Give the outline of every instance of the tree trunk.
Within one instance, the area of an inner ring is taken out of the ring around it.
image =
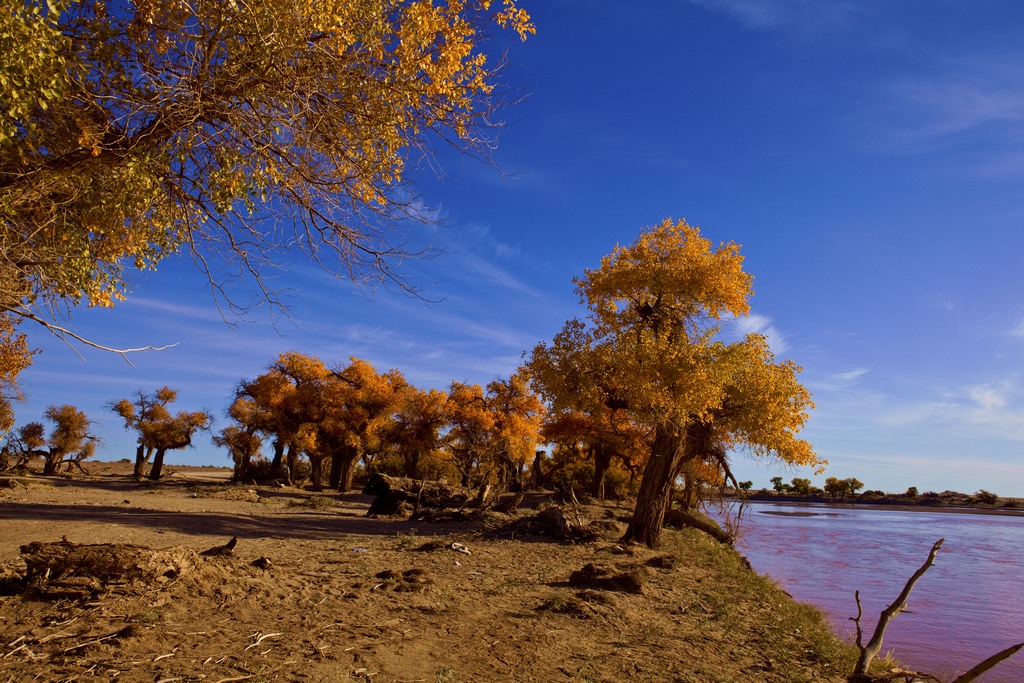
[[[519,469],[516,462],[509,455],[507,451],[502,451],[498,456],[500,464],[500,482],[503,486],[505,490],[514,491],[522,490],[521,483],[519,479]]]
[[[331,457],[331,466],[329,486],[344,493],[350,491],[352,487],[352,482],[355,466],[361,456],[356,448],[348,445],[344,445],[334,451]]]
[[[699,503],[701,490],[700,482],[689,473],[683,472],[683,485],[682,504],[683,510],[688,511],[696,509]]]
[[[286,483],[292,486],[296,478],[295,475],[298,456],[297,450],[294,444],[289,444],[287,449],[286,462],[287,466],[285,471],[287,479]]]
[[[143,477],[145,466],[148,461],[151,454],[151,449],[147,449],[143,444],[139,444],[136,451],[136,455],[133,476],[137,478]]]
[[[535,451],[535,456],[531,470],[531,474],[533,486],[534,489],[542,489],[546,483],[543,468],[543,463],[546,452],[542,450]]]
[[[418,479],[418,468],[420,457],[420,452],[416,449],[410,449],[403,454],[405,467],[404,466],[405,476],[411,479]]]
[[[592,453],[594,461],[594,478],[591,486],[593,495],[600,500],[604,500],[606,493],[605,481],[607,473],[610,468],[612,456],[612,450],[604,443],[595,445],[592,449]]]
[[[235,464],[233,478],[234,481],[240,481],[249,472],[251,464],[252,454],[248,452],[238,452],[233,454]]]
[[[56,474],[59,465],[62,459],[62,454],[58,452],[51,452],[53,451],[45,453],[44,458],[44,466],[43,475],[47,476],[51,476]]]
[[[669,509],[666,514],[666,522],[669,526],[674,525],[681,528],[685,526],[697,529],[711,536],[723,544],[731,547],[733,544],[733,540],[731,536],[720,528],[712,524],[710,524],[700,519],[686,510],[675,508],[677,509]]]
[[[341,459],[340,466],[340,476],[338,490],[341,492],[349,492],[352,488],[352,483],[354,474],[355,466],[359,459],[353,448],[351,454],[347,455]]]
[[[641,482],[633,517],[621,541],[641,543],[653,548],[658,547],[663,526],[665,513],[670,502],[673,479],[683,461],[685,453],[685,433],[681,430],[673,429],[671,425],[663,424],[657,426],[650,456],[646,465]]]
[[[323,491],[322,473],[323,469],[324,456],[307,453],[310,464],[310,476],[312,491],[319,492]]]
[[[273,447],[274,453],[271,465],[271,470],[274,476],[285,480],[284,463],[284,455],[285,443],[279,438],[273,442]]]
[[[151,470],[148,476],[150,480],[157,480],[161,479],[164,458],[166,449],[162,448],[158,448],[156,452]]]
[[[329,487],[332,489],[339,489],[341,484],[342,471],[341,470],[341,464],[342,456],[340,451],[335,451],[331,457],[329,477]]]

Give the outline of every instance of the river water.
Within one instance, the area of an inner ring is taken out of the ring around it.
[[[746,505],[737,546],[758,572],[769,575],[798,600],[816,605],[825,611],[837,631],[852,643],[855,629],[849,618],[856,615],[855,590],[860,590],[865,641],[869,639],[880,612],[895,599],[912,573],[922,564],[936,539],[946,538],[933,567],[920,579],[910,596],[907,610],[891,621],[883,641],[881,656],[890,650],[908,666],[948,680],[1009,645],[1024,641],[1024,516],[1002,516],[943,512],[882,510],[836,506],[751,503]],[[983,680],[987,683],[1024,683],[1024,650],[995,667]]]

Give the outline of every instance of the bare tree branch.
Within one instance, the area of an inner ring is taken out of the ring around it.
[[[864,676],[874,658],[880,651],[884,634],[891,620],[905,609],[909,595],[916,583],[933,564],[937,553],[945,540],[941,538],[933,546],[926,560],[909,579],[897,599],[881,612],[880,617],[870,641],[866,645],[862,644],[862,635],[860,619],[862,614],[858,590],[855,594],[858,610],[857,618],[851,619],[855,622],[857,633],[856,645],[861,652],[853,673],[854,677]]]
[[[0,310],[6,311],[39,324],[66,344],[81,358],[85,359],[69,340],[69,338],[82,344],[100,350],[117,354],[123,357],[128,364],[134,366],[127,354],[151,350],[160,351],[177,346],[179,342],[158,346],[149,345],[135,348],[118,348],[106,346],[90,340],[68,329],[39,317],[31,312],[0,305]]]
[[[953,681],[953,683],[969,683],[975,680],[979,676],[991,669],[997,664],[1013,655],[1024,647],[1024,642],[1022,642],[1004,649],[981,662],[977,665]]]

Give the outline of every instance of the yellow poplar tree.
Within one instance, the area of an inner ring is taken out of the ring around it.
[[[494,380],[487,385],[486,405],[493,416],[492,440],[494,457],[499,481],[509,488],[521,488],[523,467],[533,459],[545,412],[545,408],[540,398],[530,387],[527,370],[521,368],[507,379]]]
[[[449,422],[447,393],[443,391],[434,389],[424,390],[409,385],[401,394],[393,423],[388,431],[388,440],[401,457],[405,476],[411,478],[420,478],[423,460],[438,451],[443,443],[443,431]]]
[[[586,326],[580,320],[570,320],[554,338],[550,346],[543,343],[535,346],[528,363],[534,385],[551,406],[551,413],[545,427],[545,436],[551,442],[570,446],[568,451],[579,450],[570,445],[574,442],[583,444],[593,463],[594,472],[589,492],[602,500],[605,496],[605,480],[613,459],[617,457],[628,467],[634,466],[645,457],[639,454],[647,439],[646,430],[636,423],[632,414],[625,410],[626,406],[622,393],[618,388],[607,345],[596,343]]]
[[[111,403],[109,408],[123,418],[125,428],[139,432],[133,477],[142,477],[144,468],[156,450],[156,446],[147,436],[151,431],[149,426],[156,422],[171,419],[170,413],[166,406],[177,399],[177,391],[165,385],[151,394],[140,390],[135,391],[134,400],[124,399]]]
[[[65,404],[60,406],[48,406],[44,415],[54,426],[45,442],[46,448],[37,450],[44,458],[44,475],[54,475],[58,473],[61,464],[67,463],[69,468],[71,463],[77,463],[93,455],[98,440],[90,432],[90,422],[84,412],[72,405]],[[29,431],[39,423],[30,423]]]
[[[110,407],[124,419],[126,429],[133,429],[139,432],[135,476],[142,476],[142,467],[152,452],[153,462],[148,477],[153,480],[161,479],[165,455],[168,450],[179,450],[190,446],[195,432],[210,429],[212,418],[208,411],[181,411],[173,416],[166,406],[177,399],[177,391],[165,386],[150,395],[138,390],[135,402],[123,398]]]
[[[251,465],[259,458],[262,445],[262,440],[255,429],[238,425],[228,425],[220,430],[218,434],[211,436],[214,445],[228,449],[234,463],[233,472],[233,479],[237,481],[243,481],[250,472]]]
[[[446,437],[446,447],[460,475],[460,484],[468,488],[486,477],[488,473],[481,470],[489,463],[493,443],[491,437],[495,422],[495,415],[489,410],[483,388],[478,384],[469,384],[458,382],[451,382],[448,393],[448,412],[451,422]]]
[[[719,339],[722,318],[748,314],[753,278],[743,270],[738,244],[713,244],[685,221],[667,220],[643,232],[631,245],[618,247],[597,267],[575,280],[580,298],[590,310],[589,324],[571,320],[565,328],[566,340],[598,350],[602,361],[601,370],[615,390],[615,399],[641,424],[652,426],[653,434],[634,513],[624,539],[657,547],[675,479],[685,461],[711,458],[724,446],[747,448],[756,455],[771,455],[796,466],[821,464],[808,443],[796,437],[813,405],[808,392],[797,382],[798,367],[788,362],[776,363],[764,337],[755,334],[728,344]]]
[[[271,469],[276,476],[290,481],[298,455],[298,451],[295,440],[304,418],[302,399],[298,396],[297,385],[304,377],[324,371],[321,361],[296,352],[284,352],[269,364],[267,371],[251,380],[243,380],[236,390],[234,401],[229,409],[229,416],[244,428],[270,438],[273,451]]]
[[[378,448],[382,433],[388,431],[408,384],[401,373],[395,369],[379,374],[369,361],[352,357],[348,366],[332,371],[332,378],[322,399],[324,403],[324,418],[319,426],[320,438],[331,444],[330,486],[345,492],[351,489],[356,465],[362,458],[367,465],[371,453]]]

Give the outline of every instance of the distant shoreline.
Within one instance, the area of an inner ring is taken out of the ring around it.
[[[864,501],[851,500],[843,502],[835,502],[815,497],[794,497],[754,494],[746,498],[747,502],[755,503],[794,506],[813,506],[817,508],[842,509],[857,509],[888,510],[904,512],[931,512],[1024,517],[1024,509],[993,506],[973,506],[950,503],[915,503],[902,500],[893,500],[879,499]],[[738,501],[738,496],[729,494],[725,497]]]

